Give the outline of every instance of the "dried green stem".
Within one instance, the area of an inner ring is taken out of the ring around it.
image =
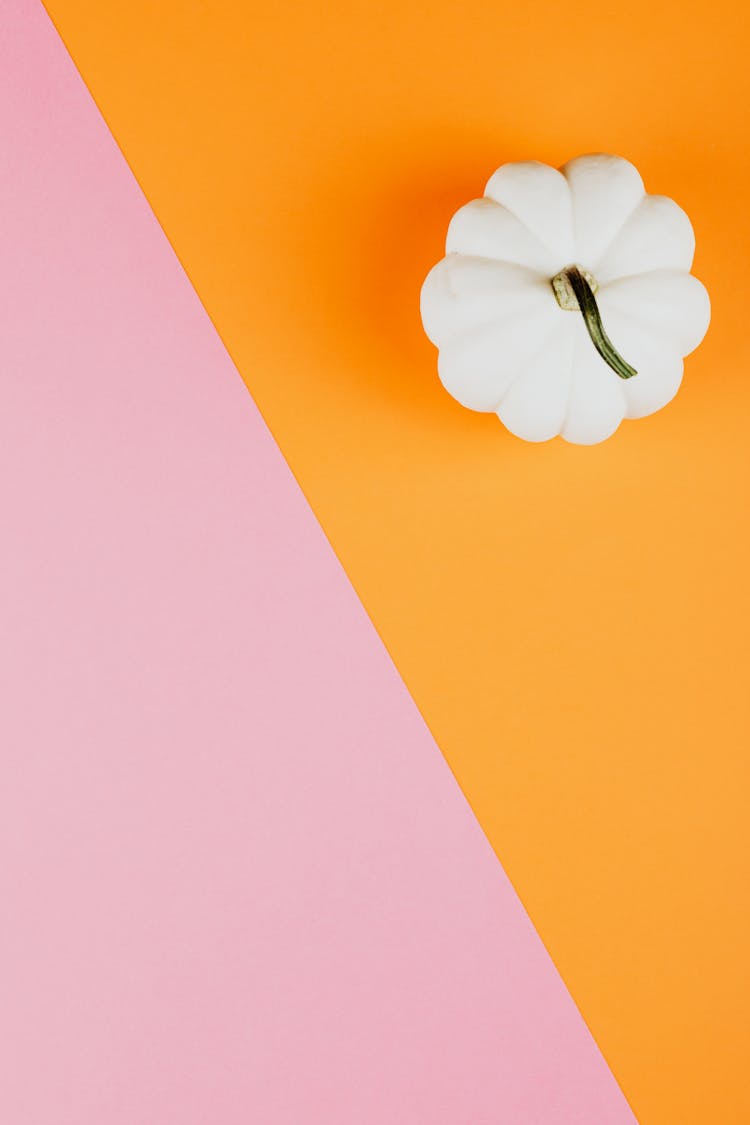
[[[620,378],[627,379],[636,375],[637,371],[625,361],[615,348],[605,332],[593,288],[581,269],[577,266],[569,266],[551,281],[558,301],[563,308],[578,308],[582,315],[589,335],[595,348],[608,365]],[[575,299],[574,303],[570,303],[570,290]]]

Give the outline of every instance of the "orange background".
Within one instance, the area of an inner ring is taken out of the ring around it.
[[[750,347],[747,343],[750,174],[747,122],[750,87],[748,18],[735,0],[623,4],[549,0],[531,5],[450,0],[264,4],[191,0],[52,0],[46,5],[587,1021],[643,1125],[745,1125],[750,1119],[748,1063],[748,664]],[[435,351],[422,334],[418,312],[419,284],[441,252],[448,220],[503,161],[533,157],[555,164],[590,150],[614,151],[636,162],[650,191],[673,195],[692,217],[698,238],[696,271],[712,294],[713,323],[674,403],[653,418],[627,424],[602,447],[530,446],[510,436],[493,417],[466,413],[439,387]]]

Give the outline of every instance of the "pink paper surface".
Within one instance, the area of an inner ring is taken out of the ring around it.
[[[616,1125],[633,1117],[41,7],[29,0],[3,0],[0,27],[0,487],[2,510],[0,777],[0,1121],[9,1125],[498,1125]]]

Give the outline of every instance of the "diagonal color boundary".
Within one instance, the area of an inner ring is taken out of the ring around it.
[[[0,189],[3,309],[2,503],[8,548],[3,589],[2,833],[2,1118],[17,1125],[157,1122],[372,1123],[626,1123],[634,1119],[535,933],[45,15],[32,0],[6,2],[0,41],[0,125],[9,157]]]

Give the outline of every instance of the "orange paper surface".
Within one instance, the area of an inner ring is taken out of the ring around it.
[[[748,793],[748,438],[750,349],[746,339],[750,172],[746,120],[750,91],[747,16],[737,3],[485,3],[286,3],[52,0],[47,5],[182,261],[643,1125],[742,1125],[750,1119],[747,1065]],[[697,233],[696,271],[713,298],[713,323],[673,405],[594,448],[526,445],[507,434],[495,418],[466,413],[439,387],[435,351],[421,333],[417,299],[424,274],[441,255],[448,220],[503,161],[533,157],[554,164],[591,149],[618,152],[640,167],[648,191],[669,194],[689,212]]]

